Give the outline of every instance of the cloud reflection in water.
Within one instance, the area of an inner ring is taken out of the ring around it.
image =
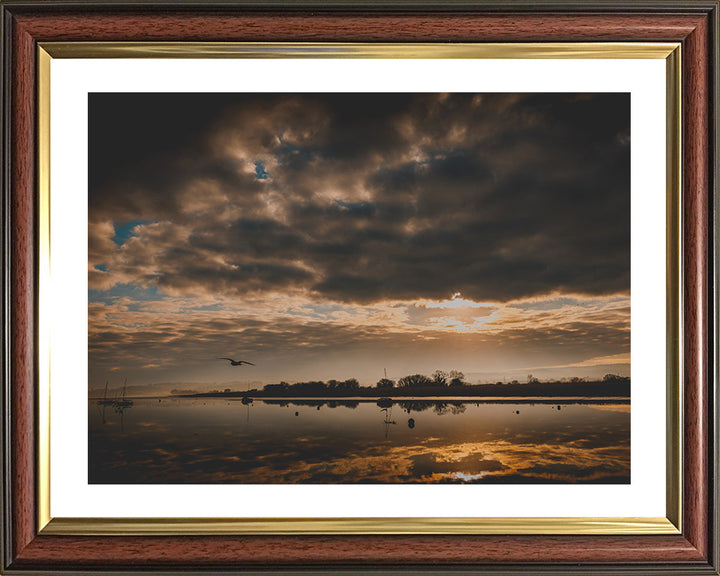
[[[140,400],[125,414],[123,429],[111,418],[101,419],[96,406],[90,404],[89,483],[411,483],[481,482],[486,483],[630,483],[630,404],[581,405],[565,403],[559,411],[556,404],[449,402],[395,404],[390,412],[381,411],[374,402],[362,402],[346,407],[341,403],[298,402],[268,403],[257,401],[251,406],[227,400],[176,399],[159,403],[152,400]]]

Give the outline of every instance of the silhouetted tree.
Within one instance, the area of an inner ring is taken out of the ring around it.
[[[277,392],[284,393],[289,390],[289,384],[283,381],[278,384],[268,384],[263,386],[263,391],[268,392]]]
[[[451,386],[460,386],[465,385],[464,379],[464,375],[462,372],[455,370],[451,370],[449,374],[450,379],[449,384]]]
[[[432,380],[426,376],[421,374],[416,374],[403,377],[398,380],[398,387],[415,387],[432,386]]]
[[[438,386],[446,386],[447,382],[448,374],[441,370],[436,370],[432,375],[433,385]]]
[[[614,374],[607,374],[603,376],[603,382],[618,383],[622,383],[629,382],[630,378]]]
[[[395,386],[395,382],[393,380],[386,378],[382,378],[377,382],[376,387],[379,388],[392,388]]]
[[[315,394],[323,392],[328,389],[323,381],[310,381],[308,382],[300,382],[292,384],[290,388],[294,393],[311,394]]]
[[[359,383],[357,379],[353,378],[346,380],[338,383],[338,389],[345,391],[355,391],[359,389]]]

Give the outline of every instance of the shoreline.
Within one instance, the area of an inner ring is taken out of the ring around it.
[[[200,399],[212,399],[240,401],[244,398],[249,398],[253,401],[258,401],[276,403],[289,402],[319,402],[327,403],[336,402],[349,402],[376,403],[382,399],[388,399],[394,403],[411,401],[416,402],[452,402],[475,403],[525,403],[548,404],[561,403],[626,404],[630,404],[630,397],[624,396],[503,396],[394,396],[375,397],[359,396],[337,397],[297,396],[287,397],[247,395],[247,394],[232,396],[222,393],[220,395],[207,393],[190,395],[127,397],[127,399],[138,400],[162,400],[181,399],[185,400]],[[101,398],[89,398],[89,401],[103,400]]]

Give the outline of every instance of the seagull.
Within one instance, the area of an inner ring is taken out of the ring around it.
[[[234,366],[240,366],[244,364],[249,365],[256,366],[252,363],[247,361],[242,360],[236,361],[230,358],[222,357],[224,358],[215,358],[217,359],[221,359],[230,361],[231,365]]]

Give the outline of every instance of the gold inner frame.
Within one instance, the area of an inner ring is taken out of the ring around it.
[[[631,43],[411,44],[345,43],[187,43],[60,42],[39,44],[37,56],[38,172],[38,279],[38,437],[37,530],[44,534],[102,535],[243,534],[548,534],[676,534],[681,532],[682,504],[682,400],[680,331],[682,324],[682,309],[680,305],[681,235],[681,45],[677,43]],[[664,59],[666,63],[666,157],[667,239],[666,249],[667,291],[667,316],[666,517],[639,518],[625,517],[529,517],[507,518],[450,517],[414,518],[123,518],[53,518],[50,513],[50,324],[48,319],[50,266],[50,73],[52,58],[381,58],[608,59]]]

